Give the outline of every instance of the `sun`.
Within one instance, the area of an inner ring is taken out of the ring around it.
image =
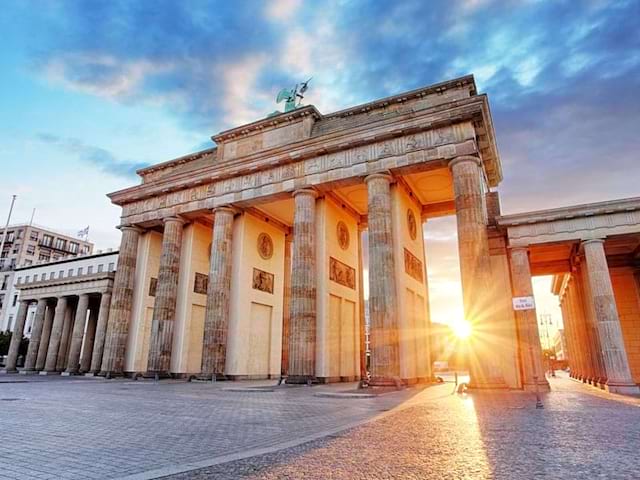
[[[472,327],[471,323],[466,320],[459,320],[452,325],[452,329],[457,338],[462,340],[467,339],[471,336],[472,332]]]

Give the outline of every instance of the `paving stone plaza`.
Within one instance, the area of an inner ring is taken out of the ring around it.
[[[637,442],[640,437],[639,399],[608,394],[563,376],[550,380],[552,391],[543,395],[544,409],[536,411],[534,394],[512,392],[465,395],[452,394],[453,384],[409,389],[372,398],[354,398],[333,395],[351,388],[346,385],[272,387],[275,383],[262,381],[208,384],[171,381],[146,381],[4,376],[0,380],[0,427],[3,439],[0,449],[0,479],[51,479],[170,478],[174,479],[235,478],[340,478],[637,478]]]

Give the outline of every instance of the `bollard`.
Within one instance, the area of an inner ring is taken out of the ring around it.
[[[539,386],[537,380],[538,379],[537,375],[534,375],[533,377],[535,385],[536,401],[536,409],[543,409],[544,407],[541,400],[539,392]]]

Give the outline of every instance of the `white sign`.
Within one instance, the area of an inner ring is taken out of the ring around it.
[[[531,310],[535,309],[535,301],[533,296],[524,296],[522,297],[513,297],[512,301],[513,303],[513,309],[517,311],[520,310]]]

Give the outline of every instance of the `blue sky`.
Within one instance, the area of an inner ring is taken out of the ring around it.
[[[13,221],[26,221],[36,207],[35,221],[74,233],[88,224],[98,248],[119,245],[118,210],[103,194],[137,183],[134,168],[163,161],[211,145],[211,134],[264,116],[275,109],[275,92],[313,75],[306,101],[326,112],[473,72],[480,90],[489,94],[505,176],[501,189],[504,211],[511,212],[638,195],[640,127],[640,1],[502,1],[480,0],[436,1],[232,1],[26,1],[4,0],[0,12],[1,51],[0,60],[0,212],[6,212],[11,194],[19,194]],[[451,246],[445,225],[433,232],[433,243]]]

